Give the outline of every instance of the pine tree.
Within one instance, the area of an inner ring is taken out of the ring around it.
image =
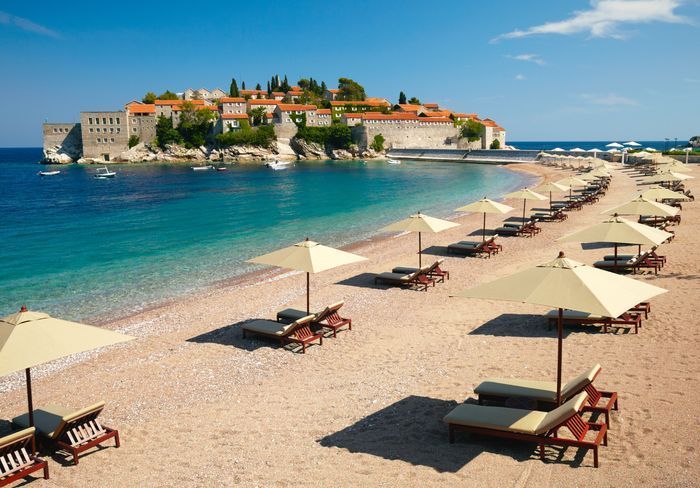
[[[402,90],[399,95],[399,99],[398,103],[401,104],[405,104],[407,103],[407,99],[405,94]]]
[[[275,86],[278,90],[279,89],[281,85],[280,80],[280,78],[278,74],[277,74],[275,78]]]
[[[267,84],[267,90],[268,96],[271,96],[272,94],[272,90],[270,81],[268,81]]]
[[[255,89],[259,91],[262,90],[260,83],[258,83],[257,82],[256,87]]]
[[[321,94],[324,94],[327,90],[327,86],[325,82],[326,81],[322,81],[321,86],[321,90],[320,88]]]
[[[246,86],[245,81],[242,81],[242,86],[241,84],[242,90],[246,90]]]
[[[232,80],[230,87],[229,94],[230,97],[239,97],[240,95],[237,83],[234,77]]]
[[[291,89],[290,88],[288,81],[287,76],[286,74],[282,83],[281,86],[282,91],[286,93],[287,92]]]

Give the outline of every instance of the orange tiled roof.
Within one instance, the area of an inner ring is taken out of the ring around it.
[[[430,123],[438,123],[447,122],[452,123],[452,120],[446,117],[429,117],[431,118],[420,117],[412,113],[400,113],[384,114],[376,112],[367,112],[363,114],[358,114],[365,120],[403,120]]]
[[[292,104],[287,104],[279,103],[278,106],[281,111],[304,111],[315,110],[318,108],[314,105]]]
[[[477,119],[478,117],[479,116],[475,113],[453,113],[453,117],[454,116],[458,118],[462,118]]]
[[[385,100],[379,99],[369,99],[361,101],[330,101],[331,106],[355,105],[362,106],[387,106],[391,105]]]
[[[151,104],[133,103],[128,105],[128,109],[129,113],[155,113],[155,105]]]
[[[420,105],[408,104],[397,104],[397,105],[401,111],[408,112],[416,112],[424,108]]]
[[[203,100],[187,100],[187,101],[177,99],[179,100],[155,100],[155,105],[165,105],[165,106],[169,105],[173,106],[177,105],[181,105],[186,102],[192,103],[194,105],[205,105],[205,101]]]
[[[265,94],[267,94],[267,90],[258,90],[252,89],[250,90],[239,90],[239,93],[242,95]]]
[[[252,99],[248,102],[252,105],[278,105],[280,102],[276,100],[264,99]]]
[[[327,115],[331,114],[331,110],[329,109],[318,109],[317,112],[317,114],[323,115]]]
[[[283,92],[274,92],[273,90],[272,95],[275,96],[280,96],[284,97],[285,93]]]
[[[329,89],[328,91],[331,93],[336,94],[340,92],[340,90],[338,89]]]
[[[351,118],[362,118],[363,114],[361,113],[346,113],[342,115],[342,117]]]
[[[294,96],[299,96],[303,95],[303,91],[299,90],[289,90],[287,93],[287,95]]]
[[[195,104],[197,105],[197,109],[202,110],[207,110],[218,111],[218,107],[214,105],[205,105]],[[173,111],[182,111],[183,109],[182,104],[178,105],[174,105],[172,108]]]
[[[423,113],[424,116],[429,117],[448,117],[450,116],[452,112],[448,110],[442,110],[440,111],[427,111]]]
[[[439,104],[435,103],[425,103],[422,105],[426,108],[435,109],[439,108]]]
[[[290,88],[290,91],[302,91],[301,87],[296,85]]]
[[[223,97],[218,100],[222,103],[244,103],[245,99],[241,97]]]
[[[222,119],[248,119],[248,118],[247,114],[223,114],[221,115]]]
[[[492,120],[493,119],[487,118],[480,121],[482,125],[489,127],[495,127],[499,126]]]

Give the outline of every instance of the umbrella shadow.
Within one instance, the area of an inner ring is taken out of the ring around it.
[[[337,282],[334,284],[343,285],[363,288],[378,289],[385,289],[387,286],[381,286],[374,283],[374,278],[378,275],[375,273],[364,272]]]
[[[486,335],[500,337],[523,337],[525,338],[556,337],[556,327],[549,328],[547,320],[544,316],[533,314],[516,314],[506,313],[488,321],[470,332],[469,335]],[[563,337],[565,338],[572,333],[595,333],[602,332],[603,328],[602,325],[585,325],[565,324],[563,331]],[[615,331],[616,327],[608,327],[608,331]]]
[[[0,419],[0,437],[2,437],[10,434],[17,430],[17,429],[13,428],[11,421],[3,419]]]
[[[225,346],[232,346],[236,348],[251,352],[261,348],[270,347],[280,349],[286,349],[294,352],[301,351],[301,346],[296,344],[290,344],[280,345],[278,341],[272,338],[268,338],[251,333],[245,338],[243,338],[241,327],[246,324],[258,319],[249,319],[221,327],[190,338],[186,340],[188,342],[202,344],[215,344]],[[311,344],[312,347],[316,344]]]
[[[456,444],[449,444],[448,439],[447,427],[442,421],[443,416],[457,406],[457,402],[418,396],[409,396],[378,411],[337,432],[316,440],[321,446],[345,449],[350,452],[368,454],[388,460],[400,460],[412,465],[429,467],[439,472],[457,472],[483,452],[490,452],[510,456],[521,462],[535,458],[535,452],[531,445],[505,442],[482,437],[468,438],[468,442],[461,442],[464,438],[460,436]]]
[[[474,230],[467,234],[468,237],[477,237],[481,238],[483,236],[484,232],[483,228],[479,228],[479,229]],[[486,236],[488,237],[492,236],[496,233],[494,229],[487,228],[486,231]]]
[[[428,255],[444,257],[452,257],[452,254],[448,253],[448,250],[446,246],[431,246],[422,250],[422,255]],[[425,261],[424,260],[424,264],[432,264]]]

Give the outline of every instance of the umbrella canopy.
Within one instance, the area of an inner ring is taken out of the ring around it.
[[[609,153],[616,153],[620,152],[619,149],[615,148],[613,148],[607,151]]]
[[[692,168],[688,165],[679,161],[664,163],[656,167],[657,170],[663,173],[668,172],[674,172],[679,173],[692,172]]]
[[[629,141],[624,143],[625,146],[634,147],[641,147],[641,144],[638,143],[634,141]]]
[[[598,148],[592,148],[594,149],[589,149],[588,152],[592,152],[594,153],[598,152],[602,152],[604,151]]]
[[[663,171],[663,172],[645,177],[640,180],[643,183],[655,183],[672,182],[676,182],[683,181],[689,179],[693,179],[694,177],[673,171]]]
[[[419,267],[422,265],[421,256],[422,252],[421,235],[423,232],[436,233],[452,228],[457,227],[459,224],[445,220],[428,216],[419,212],[413,215],[408,218],[394,223],[380,229],[382,232],[418,232],[419,250]]]
[[[364,257],[320,244],[307,238],[306,240],[291,246],[263,255],[248,260],[249,263],[264,264],[306,272],[307,284],[307,313],[310,309],[309,286],[309,274],[313,274],[344,265],[366,260]]]
[[[574,148],[569,150],[572,152],[587,152],[584,149],[577,147]]]
[[[612,176],[610,172],[603,170],[605,169],[599,167],[588,174],[598,177],[602,177],[606,178]]]
[[[577,176],[570,176],[559,180],[555,183],[570,187],[583,187],[588,186],[588,183]]]
[[[102,328],[54,318],[45,313],[28,311],[24,306],[21,311],[0,319],[0,377],[24,369],[26,375],[30,425],[34,426],[30,368],[74,354],[129,341],[135,338],[130,336]]]
[[[608,144],[604,147],[615,148],[621,148],[625,147],[623,145],[616,142],[615,142]]]
[[[650,152],[657,152],[657,150],[653,148],[649,147],[647,147],[646,146],[645,151]]]
[[[537,188],[538,191],[547,192],[549,193],[550,209],[550,216],[553,212],[552,205],[552,193],[563,193],[572,189],[565,185],[559,183],[553,182],[549,182],[542,185]]]
[[[514,192],[509,193],[505,195],[506,198],[519,199],[523,199],[523,221],[525,220],[526,206],[526,200],[535,200],[542,201],[548,198],[527,188],[522,189]]]
[[[555,152],[562,152],[566,151],[564,149],[559,147],[556,147],[550,151]]]
[[[454,296],[461,297],[513,301],[559,308],[558,331],[557,393],[557,404],[560,404],[562,350],[563,340],[563,321],[562,317],[563,309],[570,309],[610,317],[617,317],[641,302],[664,293],[664,289],[626,277],[592,267],[567,258],[562,253],[554,260],[458,293]]]
[[[601,213],[607,215],[618,214],[660,216],[675,216],[679,211],[679,209],[674,207],[650,200],[643,197],[637,197],[629,202],[605,211]]]
[[[507,205],[488,199],[485,197],[482,199],[457,209],[454,211],[465,212],[475,212],[483,213],[483,225],[482,240],[485,240],[486,224],[486,213],[505,214],[515,209]]]
[[[662,200],[666,199],[671,200],[690,200],[685,194],[679,192],[675,192],[669,189],[662,187],[652,187],[639,194],[639,196],[649,200]]]

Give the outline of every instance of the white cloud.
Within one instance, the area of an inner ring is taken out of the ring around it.
[[[543,59],[539,55],[533,54],[520,54],[516,55],[507,55],[506,57],[510,59],[521,61],[530,62],[540,65],[544,65],[545,63]]]
[[[520,81],[525,80],[525,76],[522,74],[517,74],[514,79]]]
[[[623,24],[639,24],[656,22],[671,23],[690,23],[690,19],[676,14],[675,10],[681,5],[681,0],[591,0],[591,9],[575,11],[571,17],[561,21],[549,22],[522,30],[517,30],[497,36],[492,42],[504,39],[511,39],[550,34],[569,35],[583,33],[588,33],[592,37],[607,37],[621,39],[625,37],[624,33],[619,30]]]
[[[59,38],[61,37],[59,33],[36,23],[28,19],[16,16],[0,10],[0,25],[11,25],[25,31],[41,35],[55,38]]]
[[[633,106],[639,103],[635,100],[612,93],[606,95],[588,94],[581,94],[581,98],[585,99],[589,104],[608,106]]]

